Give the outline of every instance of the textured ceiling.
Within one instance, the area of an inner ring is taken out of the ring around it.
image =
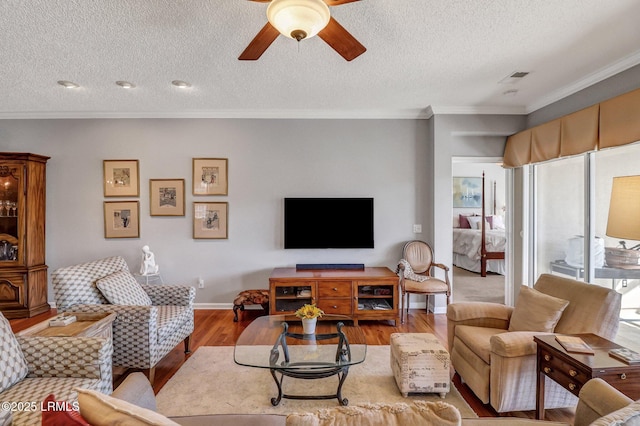
[[[266,3],[237,0],[2,0],[0,5],[0,118],[53,117],[409,117],[425,116],[428,107],[437,112],[528,113],[640,62],[640,0],[363,0],[331,8],[332,15],[368,49],[363,55],[348,63],[317,36],[299,43],[280,35],[258,61],[237,61],[238,56],[266,22]],[[516,70],[531,73],[516,84],[498,83]],[[173,79],[187,80],[193,86],[183,91],[170,85]],[[66,79],[82,85],[79,89],[68,90],[55,83]],[[115,86],[115,80],[130,80],[137,88],[128,90]],[[502,94],[515,88],[516,95]]]

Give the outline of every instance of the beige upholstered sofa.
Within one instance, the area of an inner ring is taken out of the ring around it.
[[[105,393],[112,393],[112,345],[110,339],[94,337],[61,337],[15,336],[6,318],[0,313],[0,401],[3,405],[0,409],[0,426],[4,426],[12,421],[16,425],[41,425],[40,404],[48,395],[53,394],[56,400],[75,401],[77,397],[74,389],[78,387],[92,389]]]
[[[127,264],[121,256],[107,258],[57,269],[52,274],[52,283],[58,312],[73,311],[78,312],[115,312],[117,316],[113,324],[113,365],[123,367],[138,369],[148,369],[149,381],[153,383],[155,367],[158,362],[183,340],[185,345],[185,352],[189,352],[189,340],[194,328],[194,318],[193,305],[195,297],[195,288],[186,286],[152,285],[139,284],[130,273]]]
[[[461,419],[456,408],[444,402],[421,402],[380,405],[342,407],[320,410],[314,413],[299,413],[286,415],[257,414],[209,415],[174,418],[168,419],[155,412],[155,398],[149,383],[141,373],[133,373],[114,392],[111,398],[92,391],[80,391],[79,400],[80,413],[92,424],[97,426],[114,424],[146,424],[194,426],[198,425],[271,426],[352,426],[370,425],[391,426],[398,425],[407,426],[416,425],[451,426],[455,425],[470,426],[489,426],[493,425],[516,426],[568,426],[568,423],[541,421],[508,417],[493,418]],[[582,387],[575,417],[575,426],[640,425],[640,401],[634,402],[600,379],[593,379]],[[144,423],[141,419],[153,419],[156,423]],[[131,416],[135,417],[139,422],[134,423]]]
[[[622,295],[610,289],[548,274],[542,274],[532,289],[522,286],[515,308],[493,303],[455,303],[448,306],[448,342],[452,365],[461,378],[485,404],[489,403],[498,412],[535,410],[536,368],[536,345],[533,340],[534,335],[554,332],[563,334],[592,333],[611,340],[615,337],[618,329]],[[577,398],[547,377],[545,385],[545,407],[550,408],[575,406]]]

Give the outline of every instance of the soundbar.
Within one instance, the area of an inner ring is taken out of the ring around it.
[[[301,270],[364,270],[365,268],[364,264],[296,264],[296,270],[300,271]]]

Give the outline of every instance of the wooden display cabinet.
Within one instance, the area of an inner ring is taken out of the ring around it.
[[[47,301],[47,266],[45,262],[45,215],[46,163],[49,157],[27,153],[0,153],[0,310],[6,318],[21,318],[30,317],[48,311],[50,307]]]
[[[270,315],[292,314],[299,308],[305,304],[315,304],[327,314],[343,315],[352,318],[357,326],[358,319],[383,320],[389,320],[398,321],[398,276],[386,267],[368,267],[361,270],[303,270],[299,271],[294,268],[275,268],[270,277]]]

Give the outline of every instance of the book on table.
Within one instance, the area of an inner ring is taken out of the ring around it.
[[[619,348],[615,349],[611,349],[608,354],[612,357],[628,364],[640,364],[640,353],[630,349],[626,348]]]
[[[576,336],[557,335],[556,339],[560,344],[567,352],[589,354],[595,354],[594,350],[580,337]]]

